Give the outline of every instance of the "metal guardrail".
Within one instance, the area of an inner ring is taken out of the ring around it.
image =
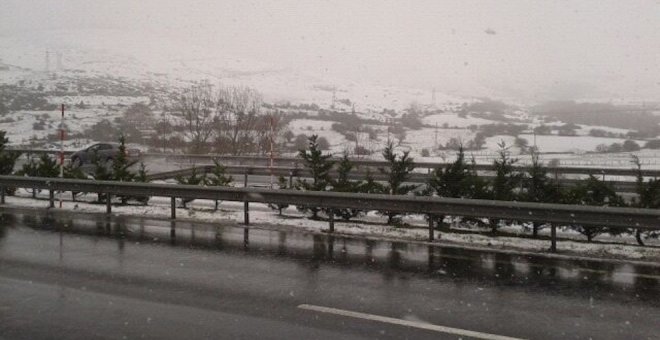
[[[226,165],[227,172],[232,175],[282,176],[289,177],[308,177],[310,172],[302,167],[302,162],[299,158],[278,157],[273,160],[280,166],[269,167],[270,159],[266,157],[244,156],[190,155],[163,154],[157,153],[143,153],[140,157],[164,157],[172,161],[203,162],[197,168],[198,172],[210,173],[212,168],[211,164],[213,160],[218,160],[224,163],[238,163],[238,165]],[[562,187],[573,187],[580,181],[572,178],[560,178],[561,175],[588,175],[607,176],[621,176],[634,177],[638,174],[634,169],[604,168],[559,167],[547,168],[549,174],[553,175]],[[359,169],[388,167],[387,163],[381,161],[365,160],[353,160],[358,170],[349,175],[349,179],[356,180],[365,179],[366,171]],[[429,174],[431,170],[441,166],[445,166],[449,163],[440,163],[421,162],[416,163],[417,169],[427,169],[427,173],[410,173],[409,182],[421,184],[427,183]],[[636,193],[636,184],[632,181],[617,181],[606,181],[613,187],[616,192],[631,194]],[[184,176],[192,174],[192,168],[188,168],[149,175],[152,180],[170,179],[180,175]],[[475,169],[481,172],[484,178],[491,178],[492,165],[484,164],[476,164]],[[14,151],[37,154],[50,153],[56,153],[60,151],[31,149],[11,149]],[[656,178],[660,176],[660,170],[642,170],[643,176]],[[388,179],[375,169],[370,175],[376,180],[381,181]],[[530,166],[519,166],[514,168],[519,171],[528,171]],[[65,154],[70,155],[72,151],[65,151]]]
[[[201,172],[210,172],[212,160],[216,159],[222,162],[247,163],[249,165],[226,165],[227,173],[234,175],[250,175],[267,176],[272,174],[269,165],[270,158],[246,156],[182,155],[144,153],[141,157],[164,157],[175,161],[179,159],[193,160],[207,162],[207,164],[203,163],[196,169]],[[633,177],[637,175],[636,171],[632,169],[564,167],[546,168],[549,174],[554,175],[562,187],[571,187],[576,185],[580,180],[560,178],[559,175],[587,175],[610,176],[624,176]],[[275,158],[276,164],[289,164],[289,166],[280,166],[272,167],[272,172],[274,176],[304,177],[309,175],[308,171],[303,168],[301,160],[296,158]],[[409,183],[427,183],[429,171],[435,167],[448,165],[445,163],[416,163],[418,169],[428,169],[427,174],[421,173],[411,173]],[[607,181],[618,193],[636,193],[636,186],[634,181]],[[152,180],[170,179],[179,175],[184,176],[192,174],[192,168],[188,168],[149,175]],[[387,163],[381,161],[353,160],[354,164],[358,167],[367,168],[387,167]],[[58,153],[60,151],[25,149],[11,149],[23,153],[42,154]],[[481,177],[490,178],[489,172],[493,171],[491,165],[483,164],[476,164],[475,169],[485,173]],[[354,180],[364,179],[367,173],[363,171],[354,171],[348,178]],[[660,170],[641,170],[644,177],[660,177]],[[371,174],[375,180],[383,181],[387,178],[377,171],[372,171]],[[527,171],[529,166],[519,166],[514,168],[519,171]],[[71,155],[72,151],[65,151],[65,155]]]
[[[40,149],[27,149],[9,148],[8,151],[12,151],[17,152],[24,154],[33,154],[37,155],[46,154],[59,154],[61,150]],[[64,154],[68,156],[74,153],[74,151],[64,151]]]
[[[272,167],[256,166],[228,165],[224,167],[227,174],[234,175],[248,175],[267,176],[271,175],[278,176],[301,176],[308,175],[309,171],[300,168],[284,167]],[[205,165],[193,168],[188,168],[147,175],[149,180],[159,180],[175,178],[178,176],[188,176],[192,174],[193,170],[200,174],[208,174],[212,172],[214,168],[214,165]]]
[[[208,154],[203,155],[185,154],[147,153],[142,153],[142,157],[150,157],[165,158],[172,161],[186,162],[198,164],[201,166],[213,164],[213,160],[218,160],[224,164],[242,165],[249,166],[268,166],[270,163],[270,158],[266,157],[250,156],[232,156]],[[637,176],[637,171],[632,169],[632,164],[630,169],[615,168],[565,167],[546,167],[549,173],[557,176],[562,175],[588,175],[611,176],[624,176],[633,177]],[[273,162],[281,167],[285,167],[302,168],[303,163],[301,159],[292,157],[274,157]],[[383,161],[356,159],[352,159],[353,164],[358,167],[387,167],[389,164]],[[426,169],[429,171],[438,167],[444,167],[449,163],[429,162],[415,162],[416,169]],[[59,151],[53,150],[11,149],[11,150],[27,153],[59,153]],[[660,178],[660,170],[656,170],[642,169],[643,176]],[[492,164],[476,164],[475,169],[479,171],[492,171]],[[517,171],[526,171],[531,168],[528,166],[513,166]],[[72,151],[65,151],[66,156],[72,154]]]
[[[302,168],[284,167],[252,166],[228,165],[225,168],[226,173],[231,175],[256,176],[282,176],[289,177],[290,183],[292,177],[307,177],[311,176],[311,172],[307,169]],[[178,176],[189,176],[193,173],[193,168],[182,169],[148,175],[149,180],[162,180],[174,178]],[[616,192],[623,193],[636,193],[636,182],[630,181],[606,181],[613,187]],[[428,182],[429,175],[421,173],[410,173],[408,183],[424,184]],[[582,181],[575,179],[556,179],[560,186],[565,187],[573,187]],[[364,180],[367,174],[365,171],[354,171],[349,174],[348,178],[352,180]],[[207,174],[212,172],[214,166],[209,165],[205,165],[194,168],[198,174]],[[387,176],[377,171],[373,171],[369,174],[375,181],[387,181]],[[481,175],[486,179],[492,179],[493,175]],[[337,173],[334,170],[330,175],[336,177]]]
[[[270,161],[269,157],[239,156],[205,155],[188,155],[158,154],[146,153],[145,156],[158,157],[165,157],[173,161],[183,161],[202,165],[211,164],[213,160],[219,160],[220,162],[241,165],[268,166]],[[612,168],[567,167],[546,167],[549,173],[559,175],[571,175],[569,174],[584,175],[627,176],[633,177],[637,176],[637,171],[632,169]],[[303,162],[300,158],[282,157],[276,157],[272,160],[279,166],[302,167]],[[351,159],[352,163],[358,167],[387,167],[390,165],[383,161],[355,159]],[[439,167],[443,167],[449,164],[445,162],[415,162],[416,169],[423,169],[432,170]],[[642,169],[643,176],[654,177],[660,177],[660,170],[654,170]],[[492,171],[492,164],[475,164],[475,170],[480,171]],[[530,169],[530,166],[513,166],[517,171],[526,171]],[[339,161],[339,159],[331,159],[335,161]]]
[[[171,219],[176,218],[175,198],[220,200],[244,202],[244,224],[249,225],[249,202],[298,205],[331,209],[357,208],[361,210],[373,210],[403,213],[416,213],[434,216],[446,215],[513,220],[528,222],[552,223],[552,249],[556,249],[556,224],[564,224],[621,228],[633,228],[643,230],[660,230],[660,210],[652,209],[621,208],[518,202],[448,198],[324,192],[312,192],[255,188],[205,187],[186,185],[177,185],[65,179],[9,176],[0,176],[0,203],[4,203],[5,188],[24,188],[45,189],[50,191],[50,205],[54,207],[54,191],[92,192],[110,195],[171,197]],[[433,219],[429,219],[429,239],[434,240],[434,230]],[[329,213],[330,232],[334,232],[334,215]],[[111,213],[111,199],[106,199],[107,213]]]

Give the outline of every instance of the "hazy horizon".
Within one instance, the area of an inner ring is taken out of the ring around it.
[[[0,35],[37,38],[46,31],[61,30],[74,33],[98,30],[120,30],[133,42],[123,51],[130,56],[164,48],[180,51],[193,44],[213,55],[239,57],[318,76],[385,85],[405,86],[466,94],[484,87],[502,95],[523,100],[531,100],[629,97],[660,101],[660,1],[623,2],[619,1],[510,1],[506,2],[450,1],[278,1],[261,3],[249,1],[118,1],[98,3],[79,0],[62,1],[5,1],[0,19]],[[124,46],[120,40],[98,42],[107,45]]]

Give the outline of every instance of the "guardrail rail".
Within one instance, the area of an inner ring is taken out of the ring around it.
[[[146,157],[165,158],[169,160],[199,164],[200,166],[213,164],[213,160],[217,160],[224,164],[251,166],[268,166],[271,160],[269,157],[253,156],[233,156],[209,154],[183,154],[161,153],[142,153],[141,156]],[[574,167],[575,166],[567,167],[563,166],[555,167],[546,167],[548,173],[556,175],[585,175],[618,176],[635,177],[637,174],[637,170],[632,169],[632,163],[630,168]],[[303,164],[301,158],[289,157],[274,157],[273,162],[281,167],[286,167],[301,168]],[[369,167],[376,168],[389,166],[387,162],[374,160],[352,159],[353,164],[357,167]],[[426,169],[428,172],[436,168],[445,166],[450,163],[442,162],[414,162],[417,169]],[[18,152],[39,154],[43,153],[58,154],[59,150],[25,149],[11,149]],[[643,176],[647,177],[660,178],[660,170],[646,169],[641,169]],[[476,171],[492,171],[492,164],[475,164]],[[518,171],[527,171],[531,166],[522,166],[518,165],[513,168]],[[66,156],[72,154],[72,151],[65,151]],[[339,159],[331,159],[335,161],[339,161]]]
[[[176,219],[176,198],[203,199],[244,202],[244,223],[249,226],[249,202],[299,205],[331,209],[358,208],[362,210],[390,211],[400,213],[417,213],[432,216],[446,215],[485,218],[493,218],[531,222],[551,223],[551,250],[556,251],[556,224],[568,224],[644,230],[660,230],[660,210],[539,203],[410,196],[397,196],[377,194],[362,194],[268,189],[260,188],[204,187],[189,185],[180,185],[87,180],[9,176],[0,176],[0,203],[4,204],[6,188],[49,189],[50,207],[54,207],[54,191],[63,191],[99,193],[107,195],[106,204],[106,211],[109,215],[112,210],[110,197],[120,195],[169,197],[171,201],[171,218]],[[434,219],[429,217],[429,241],[434,239]],[[334,233],[334,214],[329,214],[329,231]]]

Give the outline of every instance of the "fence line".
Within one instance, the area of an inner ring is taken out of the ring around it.
[[[224,166],[226,173],[231,175],[256,176],[281,176],[288,177],[289,184],[292,185],[294,177],[305,177],[309,178],[311,174],[310,170],[302,168],[290,167],[247,166],[235,165]],[[149,180],[162,180],[175,178],[179,176],[190,176],[194,171],[198,174],[207,174],[212,173],[215,165],[206,165],[198,167],[182,169],[147,175]],[[632,181],[626,181],[612,180],[606,182],[613,187],[616,192],[623,193],[636,193],[636,183]],[[428,183],[430,176],[428,173],[411,173],[407,182],[411,183],[422,184]],[[578,179],[567,179],[556,176],[556,180],[561,187],[573,187],[582,181]],[[366,171],[357,170],[352,172],[348,175],[348,179],[355,180],[364,180],[367,174]],[[368,173],[375,181],[385,181],[388,179],[387,175],[376,171]],[[493,179],[493,174],[482,174],[481,177],[488,179]],[[331,171],[330,175],[336,177],[337,171]]]
[[[232,156],[208,154],[201,155],[183,154],[143,153],[142,158],[164,158],[169,161],[193,163],[203,165],[209,165],[213,164],[213,160],[218,160],[224,164],[260,166],[268,166],[270,163],[270,157],[252,156]],[[557,167],[546,167],[548,172],[559,175],[568,175],[575,174],[584,175],[619,176],[628,176],[633,177],[637,175],[637,171],[631,168],[615,168],[564,166]],[[274,157],[274,163],[285,167],[301,168],[304,164],[300,158],[290,157]],[[383,161],[358,159],[351,159],[354,165],[360,167],[388,167],[388,163]],[[439,167],[443,167],[450,163],[440,162],[415,162],[416,168],[428,171]],[[12,150],[23,153],[44,154],[54,154],[60,152],[52,150],[14,149]],[[641,169],[643,176],[652,177],[656,178],[660,176],[660,170],[655,170]],[[492,170],[492,164],[476,164],[475,169],[481,171],[487,171]],[[531,166],[514,166],[514,170],[523,171],[528,170]],[[583,164],[583,161],[564,161],[576,165]],[[74,152],[65,152],[68,156]],[[339,159],[332,159],[338,162]],[[629,160],[624,163],[628,164]]]
[[[354,208],[401,213],[417,213],[432,216],[442,216],[446,215],[470,217],[515,220],[525,222],[551,223],[551,250],[556,250],[556,224],[564,224],[646,230],[660,230],[660,210],[652,209],[620,208],[539,203],[410,196],[397,196],[377,194],[362,194],[327,192],[313,192],[290,190],[278,190],[257,188],[205,187],[189,185],[177,185],[142,183],[8,176],[0,176],[0,205],[5,203],[6,188],[49,189],[50,207],[54,209],[54,191],[61,191],[101,193],[107,195],[106,210],[109,215],[112,211],[111,196],[154,196],[171,198],[171,218],[176,219],[176,211],[174,202],[176,198],[223,200],[228,201],[244,202],[244,223],[249,226],[249,203],[254,202],[260,203],[287,204],[323,208],[328,210]],[[429,218],[429,240],[433,240],[435,231],[434,218]],[[334,231],[334,213],[329,213],[329,233]]]

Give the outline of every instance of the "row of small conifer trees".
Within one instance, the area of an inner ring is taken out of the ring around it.
[[[511,158],[504,143],[500,145],[499,157],[493,162],[494,177],[486,178],[476,173],[474,160],[468,161],[462,148],[458,149],[456,160],[432,171],[425,185],[411,184],[409,180],[415,168],[415,163],[408,151],[397,152],[392,142],[388,142],[382,153],[387,165],[377,169],[387,180],[378,182],[368,169],[362,180],[351,179],[355,166],[346,154],[336,162],[329,154],[324,154],[319,146],[317,135],[309,137],[307,148],[299,151],[298,155],[311,175],[292,184],[281,176],[278,181],[278,188],[312,191],[399,195],[420,195],[461,198],[623,207],[660,208],[660,179],[643,179],[640,160],[633,156],[633,163],[637,172],[637,197],[628,203],[606,182],[592,175],[569,188],[560,185],[559,181],[549,175],[548,169],[541,163],[538,153],[532,151],[531,166],[520,172],[515,166],[517,159]],[[127,160],[124,136],[119,138],[119,152],[110,166],[97,157],[93,157],[93,173],[88,176],[79,168],[69,165],[64,168],[64,178],[90,179],[130,182],[149,182],[144,163],[140,163],[137,171],[131,170],[137,162]],[[209,186],[231,186],[233,178],[227,174],[224,166],[216,160],[211,173],[198,173],[194,167],[191,176],[180,176],[175,179],[181,184]],[[45,153],[37,158],[31,157],[15,175],[47,177],[59,177],[59,164]],[[590,241],[601,233],[619,234],[633,231],[638,242],[643,245],[643,238],[659,236],[657,232],[643,232],[639,230],[575,225],[569,226],[583,235]],[[298,206],[298,210],[310,213],[311,218],[316,219],[331,214],[346,221],[366,213],[358,208],[328,210],[312,206]],[[8,142],[4,131],[0,131],[0,174],[13,174],[13,165],[20,154],[4,149]],[[464,219],[464,222],[489,227],[494,234],[506,222],[499,219]],[[388,211],[378,212],[387,217],[387,224],[398,224],[402,214]],[[126,204],[131,198],[146,205],[150,197],[120,196],[121,203]],[[535,222],[530,225],[533,237],[537,237],[539,230],[547,225]],[[429,216],[439,228],[443,227],[445,216]],[[281,214],[287,205],[270,205]],[[102,203],[106,198],[100,193],[97,200]],[[192,200],[182,200],[183,207]],[[217,211],[219,202],[214,204]],[[72,193],[74,201],[76,193]]]
[[[511,157],[505,144],[501,142],[498,157],[492,164],[493,177],[480,176],[476,170],[474,160],[468,161],[462,147],[457,151],[456,160],[432,171],[425,186],[410,184],[410,178],[415,168],[415,164],[408,151],[396,152],[392,142],[388,142],[382,153],[388,166],[376,169],[387,179],[383,183],[375,181],[368,169],[363,180],[349,180],[350,174],[355,167],[346,154],[338,161],[333,161],[330,154],[323,154],[318,145],[316,135],[309,138],[308,149],[299,151],[299,156],[311,174],[311,178],[300,180],[293,187],[302,190],[384,194],[395,195],[420,195],[457,198],[479,199],[619,207],[660,208],[660,179],[645,179],[642,174],[640,161],[634,155],[632,161],[637,172],[637,197],[628,203],[618,194],[610,184],[594,176],[590,176],[571,187],[562,186],[558,180],[550,176],[548,169],[541,163],[538,152],[532,150],[530,166],[521,172],[515,165],[519,160]],[[606,232],[614,235],[629,232],[634,233],[638,242],[643,245],[643,238],[658,237],[658,232],[644,232],[638,229],[626,229],[575,225],[567,226],[582,234],[590,241],[595,237]],[[462,219],[467,223],[488,226],[494,234],[506,222],[499,219]],[[347,220],[364,213],[357,208],[332,210],[333,214]],[[386,211],[380,213],[387,216],[388,224],[400,222],[400,214]],[[535,221],[529,226],[533,237],[537,237],[539,230],[547,225]],[[318,212],[330,213],[316,207],[298,207],[302,210],[311,212],[312,218],[318,218]],[[430,216],[438,225],[442,227],[445,216]],[[332,170],[337,171],[332,177]]]

